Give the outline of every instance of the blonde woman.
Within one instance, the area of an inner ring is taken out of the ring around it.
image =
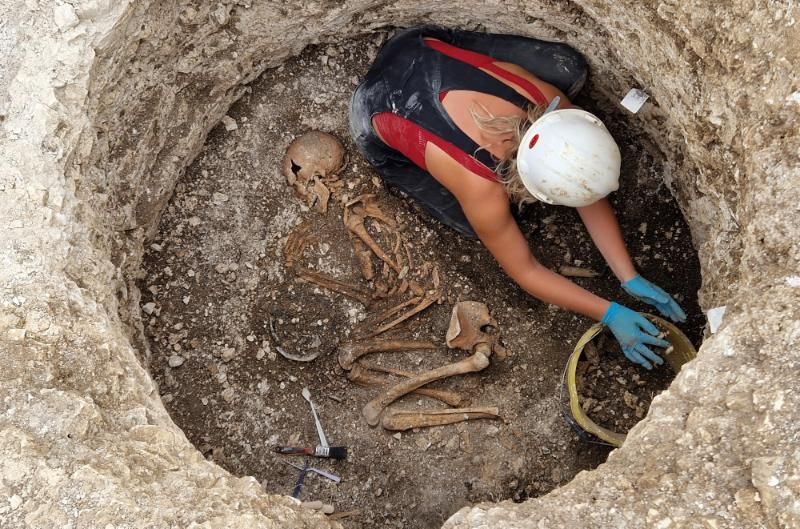
[[[361,153],[389,185],[414,199],[433,216],[465,237],[479,237],[507,274],[527,292],[539,299],[604,322],[618,339],[627,358],[649,369],[664,361],[648,347],[669,345],[658,337],[658,329],[635,311],[595,295],[538,263],[511,213],[513,204],[536,200],[576,207],[594,242],[627,293],[657,308],[662,314],[676,321],[685,321],[685,313],[667,293],[638,274],[627,251],[614,213],[605,196],[618,188],[620,155],[617,146],[597,117],[572,107],[569,101],[582,87],[587,75],[586,61],[568,45],[515,36],[451,30],[437,27],[422,27],[400,31],[383,46],[362,83],[356,88],[351,105],[351,133]]]

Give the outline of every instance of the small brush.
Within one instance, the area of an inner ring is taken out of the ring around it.
[[[347,447],[342,446],[336,447],[317,446],[312,448],[310,447],[290,447],[278,446],[273,450],[277,453],[285,455],[302,455],[343,460],[347,458]]]

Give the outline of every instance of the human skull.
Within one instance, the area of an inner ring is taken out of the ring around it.
[[[333,135],[319,131],[311,131],[295,139],[288,148],[283,161],[283,172],[291,186],[299,183],[303,188],[315,177],[324,177],[333,175],[342,168],[344,160],[344,149],[340,141]]]

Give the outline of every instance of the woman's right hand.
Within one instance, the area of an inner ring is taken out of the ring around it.
[[[612,302],[600,322],[608,326],[620,344],[624,355],[631,361],[641,365],[647,369],[652,369],[652,363],[659,365],[663,364],[663,359],[653,352],[648,346],[669,347],[669,342],[658,337],[659,331],[657,327],[640,314],[619,304]]]

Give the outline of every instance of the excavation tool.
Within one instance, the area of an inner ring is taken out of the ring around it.
[[[332,473],[316,468],[307,466],[303,466],[293,463],[289,461],[284,461],[284,463],[304,472],[313,472],[326,478],[336,483],[340,483],[341,479],[340,477]],[[306,460],[306,465],[308,463]]]
[[[347,448],[343,446],[335,447],[329,446],[316,410],[316,408],[311,398],[310,392],[306,386],[302,391],[303,398],[310,404],[320,442],[320,445],[312,448],[278,447],[274,451],[287,455],[311,455],[317,457],[339,459],[346,459],[347,453]]]
[[[307,457],[304,461],[303,467],[300,467],[301,472],[300,473],[293,489],[292,496],[294,498],[299,499],[300,494],[305,477],[309,468],[309,463]]]

